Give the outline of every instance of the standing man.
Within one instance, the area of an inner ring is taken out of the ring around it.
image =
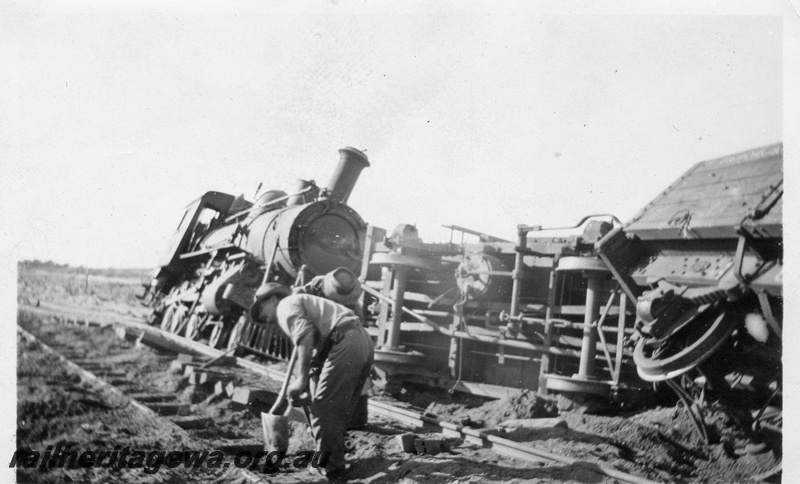
[[[345,478],[345,450],[344,439],[346,428],[365,382],[369,376],[374,356],[372,340],[353,311],[330,300],[307,294],[291,294],[289,287],[268,281],[257,292],[251,310],[252,319],[257,323],[268,324],[278,323],[283,331],[292,339],[298,353],[295,373],[296,378],[288,387],[288,396],[294,401],[310,401],[310,421],[318,452],[330,452],[325,474],[329,480],[340,480]]]

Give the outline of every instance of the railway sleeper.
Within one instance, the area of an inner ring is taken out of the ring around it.
[[[173,394],[158,394],[136,393],[127,394],[128,397],[143,403],[164,402],[174,400],[178,397]]]
[[[177,414],[166,417],[172,422],[185,430],[192,430],[203,429],[211,427],[214,425],[213,419],[206,416],[198,416],[190,415],[184,416]]]
[[[127,372],[121,370],[107,369],[102,369],[98,370],[93,370],[93,373],[98,376],[104,378],[123,378],[127,376]]]
[[[213,389],[217,382],[230,381],[233,379],[225,374],[216,372],[202,371],[196,371],[189,376],[189,380],[190,384],[198,385],[202,385]]]
[[[191,414],[191,406],[188,404],[165,402],[143,402],[144,405],[159,414],[164,416],[169,415],[176,415],[185,416]]]
[[[251,404],[263,403],[271,405],[277,399],[277,394],[266,390],[257,390],[245,387],[236,387],[232,396],[231,395],[231,400],[234,405],[234,408],[239,409],[247,408]]]
[[[186,374],[187,368],[193,368],[200,365],[194,363],[177,360],[173,360],[170,364],[170,371],[177,373]]]

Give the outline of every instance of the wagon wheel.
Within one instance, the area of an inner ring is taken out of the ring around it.
[[[227,349],[231,349],[236,347],[239,343],[240,337],[244,330],[246,322],[246,318],[243,316],[239,318],[239,319],[235,325],[232,329],[227,343]]]
[[[193,313],[189,318],[185,326],[184,336],[191,340],[195,340],[200,332],[200,328],[204,319]]]
[[[676,333],[669,336],[666,341],[658,342],[652,339],[641,339],[637,344],[634,351],[634,360],[640,377],[646,381],[664,381],[680,375],[690,370],[706,360],[723,344],[735,329],[740,318],[731,311],[715,311],[711,308],[696,315],[692,320]]]

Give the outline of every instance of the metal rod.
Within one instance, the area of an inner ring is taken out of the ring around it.
[[[472,235],[478,236],[483,238],[485,242],[504,242],[508,243],[510,241],[481,232],[475,230],[462,227],[455,225],[442,225],[442,227],[451,229],[451,235],[454,230],[462,231],[462,241],[463,239],[463,234],[466,233]],[[451,239],[452,241],[452,234]]]
[[[605,337],[602,331],[602,326],[617,294],[617,290],[611,292],[612,293],[597,324],[597,333],[601,341],[601,346],[605,356],[608,370],[612,377],[612,379],[615,379],[615,374],[614,367]],[[615,351],[619,351],[618,347]]]
[[[575,226],[557,227],[550,228],[544,229],[548,231],[555,230],[560,230],[578,228],[584,223],[588,220],[592,218],[609,217],[619,225],[622,225],[622,222],[615,216],[611,214],[594,214],[583,217]],[[519,225],[521,231],[524,228],[530,231],[537,231],[542,230],[541,227],[533,226],[527,226]]]
[[[623,347],[625,331],[625,324],[626,314],[625,314],[627,303],[627,293],[623,290],[620,294],[617,339],[615,372],[613,379],[615,385],[618,385],[620,380],[622,367],[623,353]]]
[[[522,250],[517,250],[515,257],[515,266],[512,275],[513,281],[512,288],[510,315],[515,316],[519,314],[519,310],[522,278],[522,268],[524,260],[524,256]],[[518,241],[519,249],[525,249],[527,245],[527,232],[519,228],[518,235]]]
[[[419,343],[410,343],[406,342],[403,346],[424,348],[437,351],[449,351],[449,349],[445,347],[441,346],[423,344]]]
[[[247,214],[253,211],[262,210],[266,207],[287,200],[292,197],[304,194],[312,190],[316,186],[310,186],[305,189],[295,193],[274,199],[267,203],[263,205],[259,206],[254,206],[244,210],[231,215],[226,218],[225,221],[226,222],[232,221],[242,215]]]
[[[505,339],[497,337],[471,334],[463,331],[451,330],[440,325],[406,307],[401,307],[402,311],[408,314],[433,328],[444,335],[506,346],[548,353],[549,354],[574,357],[580,357],[580,352],[573,350],[565,350],[531,343],[524,341]],[[367,285],[362,283],[362,287],[365,291],[378,298],[391,303],[392,300]]]
[[[238,345],[234,345],[234,347],[230,348],[222,354],[205,363],[200,366],[200,368],[207,368],[221,360],[235,351]]]
[[[402,321],[405,287],[406,289],[407,275],[408,270],[406,266],[398,265],[393,272],[394,276],[394,281],[392,295],[392,309],[393,311],[391,324],[389,327],[389,333],[387,339],[388,348],[398,348],[400,345],[400,329]]]
[[[550,323],[555,326],[576,329],[582,329],[585,323],[572,321],[560,318],[550,318]],[[521,316],[506,316],[507,319],[510,320],[533,324],[539,324],[545,326],[547,323],[547,319],[536,318]],[[606,332],[616,333],[619,329],[612,327],[603,327],[602,330]],[[485,317],[473,317],[472,320],[485,320]],[[631,329],[628,333],[633,333]]]
[[[505,359],[509,359],[523,361],[529,361],[534,362],[541,361],[541,358],[527,357],[516,355],[511,355],[503,353],[495,353],[473,350],[471,350],[470,353],[487,356],[498,357],[498,359],[501,355]]]
[[[271,273],[272,268],[275,259],[279,244],[277,239],[274,247],[269,261],[265,269],[264,276],[262,280],[262,285],[267,282]]]
[[[517,316],[520,312],[520,300],[522,280],[522,269],[524,261],[524,256],[523,252],[527,246],[527,231],[520,227],[518,229],[518,246],[514,249],[516,250],[515,259],[515,265],[512,274],[512,290],[510,306],[510,316]],[[505,330],[514,338],[519,332],[520,323],[509,319]]]
[[[553,309],[555,304],[557,281],[557,273],[555,269],[556,263],[554,259],[553,266],[548,277],[548,290],[547,303],[545,312],[543,344],[549,347],[552,343],[554,327],[552,323]],[[543,354],[541,358],[539,377],[539,388],[543,389],[546,395],[546,375],[550,373],[555,361],[551,362],[550,354]]]
[[[393,280],[392,266],[386,266],[381,268],[381,297],[380,310],[376,322],[380,332],[377,343],[379,347],[388,343],[388,333],[390,306],[392,304],[391,293],[391,288]]]
[[[676,394],[688,413],[691,420],[705,442],[707,444],[709,444],[709,438],[701,410],[692,404],[691,398],[679,384],[671,379],[667,379],[666,383]]]
[[[775,333],[778,337],[782,339],[782,331],[772,311],[767,294],[762,292],[758,292],[758,297],[762,310],[763,315],[769,326]]]
[[[460,274],[467,275],[489,275],[496,276],[513,277],[514,273],[513,271],[466,271]]]
[[[582,377],[594,377],[597,333],[593,327],[593,323],[599,315],[599,299],[601,286],[600,279],[597,275],[590,274],[587,281],[585,312],[583,331],[583,341],[578,375]]]

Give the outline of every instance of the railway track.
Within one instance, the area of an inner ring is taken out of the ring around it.
[[[121,407],[131,406],[140,413],[151,418],[155,419],[165,426],[170,427],[172,432],[189,437],[186,432],[187,424],[192,421],[191,418],[176,421],[163,416],[163,409],[170,407],[161,406],[164,400],[169,400],[175,396],[140,393],[142,394],[133,394],[123,391],[118,388],[120,380],[116,377],[120,376],[120,371],[109,368],[105,365],[95,363],[69,348],[55,344],[49,345],[30,332],[19,326],[17,330],[18,335],[29,343],[35,343],[38,348],[57,357],[70,371],[79,375],[83,381],[92,382],[95,387],[126,402]],[[249,483],[265,482],[264,477],[256,474],[245,468],[225,466],[226,470],[220,478],[228,482]]]
[[[472,428],[445,421],[435,416],[424,414],[403,409],[377,401],[369,401],[369,408],[370,412],[396,419],[408,424],[430,429],[448,436],[463,438],[478,445],[490,448],[500,454],[529,461],[550,464],[558,463],[563,464],[572,464],[580,462],[580,460],[547,452],[503,438],[488,434]],[[598,465],[596,469],[598,473],[611,477],[621,482],[641,484],[653,483],[653,481]]]
[[[531,462],[568,465],[587,461],[566,456],[554,454],[474,429],[443,420],[436,416],[398,407],[387,402],[370,400],[369,412],[414,427],[418,427],[450,437],[457,437],[482,447],[491,449],[496,453]],[[151,345],[179,352],[191,353],[203,357],[208,361],[225,357],[227,353],[148,325],[136,318],[46,304],[40,307],[20,305],[19,310],[42,316],[55,316],[65,322],[79,325],[105,327],[113,324],[126,329],[131,334]],[[53,348],[43,345],[87,378],[101,380],[103,376],[119,384],[125,383],[115,377],[114,368],[99,368],[100,376],[89,370],[99,367],[92,365],[90,361],[72,361],[66,356],[81,356],[68,353],[68,348]],[[140,387],[126,393],[114,388],[118,392],[127,394],[132,404],[143,412],[164,414],[158,409],[172,409],[168,403],[147,397],[147,393],[141,393],[140,399],[135,398]],[[273,368],[251,361],[235,357],[229,357],[236,366],[267,377],[276,382],[282,382],[286,374]],[[591,468],[597,473],[614,479],[618,482],[641,484],[656,482],[594,463]],[[240,469],[244,478],[250,483],[264,479],[244,469]],[[36,339],[35,335],[18,326],[19,333],[27,339]],[[59,350],[64,351],[67,355],[59,354]],[[181,425],[170,421],[170,425]],[[167,394],[164,400],[170,400]]]

